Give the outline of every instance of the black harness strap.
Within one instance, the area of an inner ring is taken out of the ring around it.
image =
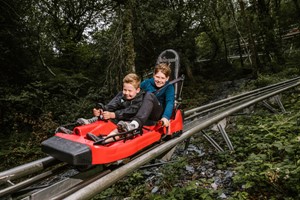
[[[166,85],[152,93],[155,94],[156,94],[160,91],[168,86],[176,83],[180,81],[183,81],[184,79],[184,75],[182,75],[182,76],[171,81]]]

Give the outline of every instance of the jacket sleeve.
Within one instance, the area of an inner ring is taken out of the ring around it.
[[[130,104],[122,109],[118,110],[115,111],[116,119],[121,120],[130,120],[135,116],[142,104],[143,96],[142,94],[140,95],[131,101],[127,102],[126,103]]]
[[[162,116],[162,118],[167,118],[169,120],[171,118],[173,110],[175,98],[175,93],[174,86],[172,85],[170,85],[166,88],[165,93],[165,107],[164,112]]]
[[[122,104],[121,105],[122,99],[122,97],[123,93],[121,92],[119,92],[108,104],[104,106],[104,110],[108,111],[113,112],[121,108]]]

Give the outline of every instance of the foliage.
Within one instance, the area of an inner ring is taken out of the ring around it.
[[[282,78],[275,75],[271,76],[273,75],[265,74],[259,74],[257,79],[254,82],[254,83],[257,88],[264,87],[268,85],[269,85],[280,82],[280,81]]]
[[[181,188],[173,187],[167,194],[163,195],[158,195],[152,194],[147,198],[152,199],[158,200],[167,199],[169,200],[174,199],[182,200],[189,199],[210,200],[211,200],[215,199],[217,192],[204,188],[199,187],[202,183],[198,181],[192,181],[188,183],[187,184],[185,187]]]
[[[42,77],[59,75],[63,72],[72,73],[82,73],[94,79],[95,70],[103,74],[101,78],[106,78],[109,86],[119,85],[122,76],[136,65],[136,71],[141,74],[145,69],[153,65],[158,54],[163,50],[170,48],[177,50],[180,54],[182,65],[189,78],[193,80],[193,71],[199,67],[198,58],[211,60],[210,64],[204,67],[209,68],[213,65],[223,65],[227,68],[237,65],[250,67],[253,73],[269,71],[276,72],[282,68],[289,55],[282,53],[299,46],[297,38],[285,38],[285,34],[298,29],[297,25],[298,1],[290,1],[280,2],[272,0],[268,3],[263,1],[251,1],[247,2],[239,1],[160,1],[156,0],[144,1],[106,1],[94,0],[86,2],[65,0],[61,1],[46,0],[40,1],[28,0],[20,2],[3,0],[1,4],[1,15],[3,28],[0,33],[2,54],[1,59],[6,66],[1,79],[2,83],[11,82],[28,83]],[[250,53],[248,61],[244,58],[239,57]],[[114,76],[118,76],[118,84],[114,82]],[[136,54],[135,64],[132,62]],[[236,56],[235,60],[229,57]],[[33,80],[28,80],[29,75]],[[99,39],[99,35],[105,36]],[[50,77],[46,77],[45,82]]]
[[[294,101],[300,98],[299,94],[291,93],[283,98],[288,100],[284,104],[288,104],[289,113],[274,115],[262,114],[244,118],[239,118],[237,122],[238,126],[232,141],[238,148],[236,149],[235,158],[237,161],[235,169],[237,174],[233,178],[235,186],[235,190],[247,194],[255,199],[277,199],[290,198],[297,199],[300,189],[296,183],[299,182],[299,157],[298,155],[300,151],[299,146],[299,120],[300,116],[298,111],[300,106],[300,103],[290,103],[291,99]]]
[[[0,157],[3,161],[0,170],[4,170],[8,167],[11,168],[20,165],[20,163],[25,163],[36,160],[40,158],[45,155],[40,151],[40,143],[46,139],[54,133],[50,131],[54,129],[53,128],[59,125],[53,121],[52,117],[53,117],[51,113],[45,113],[37,120],[21,114],[15,117],[17,121],[12,128],[15,133],[10,136],[9,138],[1,139],[2,143],[7,145],[2,145],[0,149]],[[22,124],[32,127],[32,132],[17,132],[22,131],[19,126]]]
[[[105,89],[96,85],[92,86],[91,81],[81,74],[71,76],[57,77],[46,83],[41,81],[33,82],[24,86],[18,90],[14,90],[9,88],[5,88],[5,93],[0,102],[2,119],[0,123],[2,128],[0,138],[4,141],[8,140],[7,145],[1,147],[1,155],[7,157],[7,162],[3,166],[13,166],[20,162],[28,162],[27,158],[33,159],[41,155],[39,147],[41,142],[54,134],[55,129],[60,125],[73,122],[80,117],[91,117],[93,108],[96,102],[100,102],[107,103],[110,98]],[[23,152],[25,157],[18,158]]]

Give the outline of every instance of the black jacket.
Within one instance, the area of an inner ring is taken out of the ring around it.
[[[130,100],[127,100],[123,97],[123,93],[121,92],[118,93],[108,104],[104,106],[104,110],[112,112],[115,112],[116,118],[118,120],[128,120],[126,121],[133,120],[131,119],[135,116],[142,104],[143,98],[145,93],[142,89],[136,96],[136,97]]]

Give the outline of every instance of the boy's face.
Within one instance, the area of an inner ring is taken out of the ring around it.
[[[137,88],[137,89],[131,84],[127,83],[123,83],[123,94],[126,99],[129,100],[133,99],[140,91],[140,88]]]
[[[168,81],[169,77],[166,77],[166,75],[160,71],[159,71],[155,74],[154,75],[154,80],[156,87],[160,88],[161,87],[165,85],[166,81]]]

